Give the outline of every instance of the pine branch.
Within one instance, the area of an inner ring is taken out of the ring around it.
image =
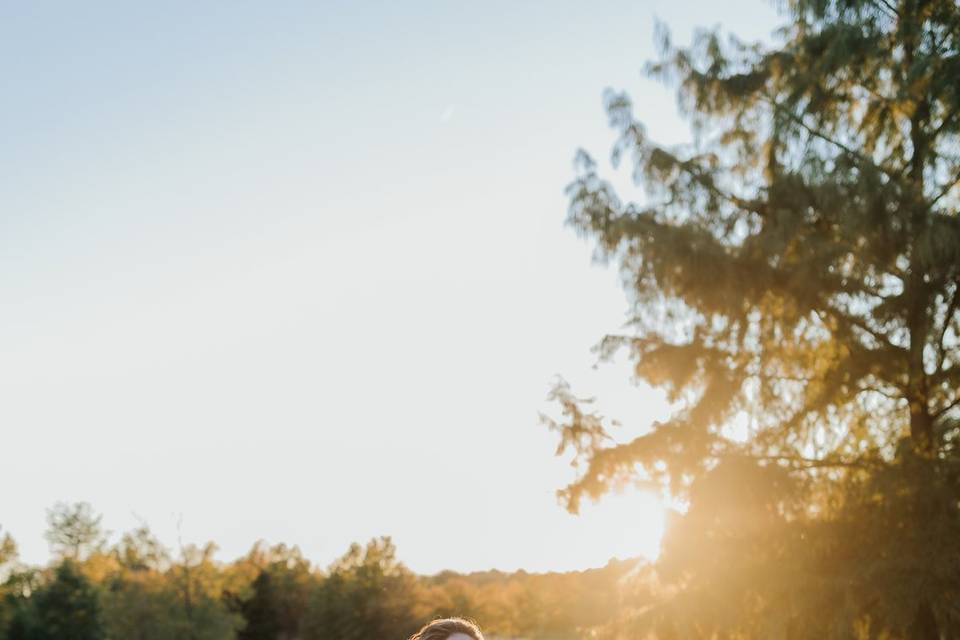
[[[931,415],[933,419],[937,419],[941,417],[948,412],[954,408],[960,405],[960,392],[953,400],[945,406]]]
[[[748,200],[727,192],[718,187],[711,173],[705,170],[692,159],[681,160],[673,153],[659,146],[651,146],[652,150],[669,158],[689,176],[697,184],[708,190],[709,192],[730,204],[748,213],[754,213],[762,217],[767,215],[766,203],[758,200]]]
[[[885,464],[880,458],[865,458],[850,460],[846,460],[839,458],[812,458],[796,455],[765,455],[743,454],[717,454],[716,459],[743,459],[767,462],[789,463],[801,470],[820,468],[853,468],[870,469]]]
[[[943,34],[941,38],[934,40],[932,48],[934,55],[941,54],[941,48],[947,41],[949,39],[956,34],[948,29],[945,29]]]
[[[808,383],[816,380],[817,378],[800,376],[792,376],[773,374],[754,373],[749,375],[765,382],[779,382],[783,381],[788,382],[801,382]]]
[[[766,97],[766,102],[777,112],[785,115],[792,121],[798,125],[811,135],[820,139],[836,147],[848,155],[855,158],[862,163],[870,166],[892,179],[900,180],[901,172],[889,169],[877,163],[865,155],[855,150],[843,143],[810,126],[799,116],[779,105],[772,99]]]
[[[936,140],[946,127],[953,123],[954,119],[960,116],[960,109],[958,109],[943,118],[942,122],[936,128],[931,135],[931,141]]]
[[[960,184],[960,171],[958,171],[952,180],[947,182],[940,192],[929,204],[929,208],[932,208],[937,202],[951,191],[958,184]]]
[[[894,6],[887,0],[876,0],[879,4],[889,10],[893,15],[899,19],[901,17],[895,6]]]
[[[951,364],[951,366],[937,371],[927,376],[927,383],[929,388],[941,387],[945,383],[956,387],[960,387],[957,381],[960,380],[960,371],[955,364]]]
[[[891,342],[888,335],[871,327],[862,320],[853,315],[844,312],[831,306],[827,305],[825,311],[830,312],[840,323],[846,323],[858,328],[872,336],[883,345],[895,350],[906,352],[908,350]]]
[[[879,387],[873,386],[860,387],[860,391],[865,392],[873,392],[892,400],[900,400],[906,397],[902,392],[898,394],[892,393]]]
[[[944,344],[946,333],[952,323],[953,318],[960,304],[960,281],[956,281],[954,291],[946,312],[944,318],[937,344],[938,350],[938,361],[937,372],[942,371],[946,356],[946,348]]]
[[[705,174],[699,171],[689,173],[696,182],[717,196],[740,209],[747,212],[754,213],[762,217],[766,217],[767,212],[766,208],[762,202],[754,200],[747,200],[726,192],[718,187],[709,174]]]

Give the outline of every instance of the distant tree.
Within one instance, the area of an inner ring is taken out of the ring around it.
[[[234,564],[234,570],[253,570],[256,576],[250,583],[245,596],[230,592],[226,595],[232,607],[242,615],[247,625],[240,635],[248,638],[269,637],[284,640],[298,637],[303,618],[316,585],[316,579],[310,565],[298,548],[279,544],[269,547],[259,541],[245,557]]]
[[[4,533],[0,539],[0,639],[6,638],[6,631],[14,614],[16,604],[12,586],[9,582],[11,570],[18,557],[17,545],[9,533]]]
[[[450,571],[427,577],[414,576],[396,557],[396,550],[389,538],[374,539],[364,546],[354,545],[324,573],[314,570],[296,546],[255,544],[249,553],[226,566],[214,560],[216,545],[182,545],[176,557],[144,526],[124,534],[114,546],[83,554],[83,561],[67,559],[46,570],[15,562],[15,544],[0,544],[10,568],[0,586],[0,640],[47,640],[64,635],[66,626],[83,636],[130,640],[228,640],[404,637],[435,616],[465,615],[482,621],[492,637],[523,637],[532,640],[572,640],[583,637],[586,629],[614,616],[618,604],[617,586],[635,563],[612,563],[603,569],[559,574],[488,571],[463,575]]]
[[[238,632],[237,636],[238,640],[277,640],[281,634],[280,618],[278,608],[277,596],[272,584],[271,575],[268,571],[261,571],[252,584],[252,593],[250,597],[239,602],[235,609],[242,615],[245,624]]]
[[[6,567],[17,559],[18,555],[17,545],[12,537],[8,532],[4,532],[0,540],[0,577],[3,576],[2,572]]]
[[[599,627],[617,616],[620,609],[620,587],[625,577],[635,570],[640,560],[611,561],[606,567],[579,572],[534,574],[522,570],[506,573],[494,570],[467,574],[445,571],[422,579],[423,598],[428,618],[461,615],[482,621],[485,632],[491,637],[571,640],[588,637]]]
[[[368,638],[407,637],[417,629],[423,621],[418,608],[418,582],[415,576],[396,559],[396,550],[389,536],[372,540],[364,547],[357,544],[352,545],[346,554],[332,565],[325,580],[318,586],[305,617],[302,632],[303,640],[323,640],[329,638],[344,640],[364,640]]]
[[[102,599],[104,624],[109,638],[123,638],[131,640],[177,640],[183,636],[183,615],[178,595],[167,572],[172,562],[170,553],[150,531],[146,526],[124,534],[119,542],[111,551],[116,567],[115,571],[105,579]]]
[[[668,537],[661,566],[675,587],[659,606],[646,608],[636,623],[679,637],[770,637],[778,633],[790,638],[887,634],[929,640],[960,635],[960,501],[960,188],[960,6],[953,0],[793,0],[785,3],[787,23],[772,48],[701,32],[690,49],[675,48],[662,33],[662,59],[647,68],[652,76],[679,84],[680,105],[697,134],[691,145],[667,147],[652,141],[624,93],[607,93],[606,108],[618,135],[613,164],[626,161],[647,195],[639,202],[624,202],[585,153],[579,154],[580,175],[570,186],[569,223],[596,242],[598,256],[620,266],[634,308],[628,333],[606,337],[598,347],[603,358],[625,348],[640,379],[665,390],[678,411],[643,436],[618,441],[606,421],[562,383],[554,391],[564,416],[550,423],[583,466],[579,478],[560,493],[570,510],[623,482],[652,483],[691,503],[689,512]]]
[[[73,561],[67,560],[60,564],[55,571],[54,578],[50,583],[40,588],[29,598],[20,598],[17,602],[17,609],[7,633],[8,640],[103,640],[106,636],[102,625],[100,601],[97,589],[82,573]]]
[[[223,574],[213,557],[217,548],[212,542],[200,547],[193,545],[181,546],[179,557],[167,573],[168,584],[177,598],[173,618],[178,628],[178,637],[188,640],[232,640],[238,628],[242,626],[242,620],[239,615],[231,611],[224,599]]]
[[[185,637],[186,622],[176,593],[168,583],[164,575],[152,570],[124,571],[106,582],[102,600],[104,625],[109,638],[122,638],[128,640],[179,640]],[[225,633],[222,638],[230,638]]]
[[[45,535],[54,553],[68,559],[78,560],[101,547],[104,542],[104,532],[101,526],[102,516],[95,514],[90,504],[83,502],[72,504],[58,503],[47,512],[48,529]]]
[[[492,620],[494,617],[488,608],[492,603],[483,597],[480,586],[473,583],[464,576],[451,571],[445,571],[424,581],[424,600],[429,606],[429,618],[442,618],[459,616],[477,620]]]
[[[131,571],[146,571],[150,570],[161,571],[168,569],[171,562],[170,551],[160,542],[147,526],[142,526],[132,531],[124,534],[113,552],[121,566]]]

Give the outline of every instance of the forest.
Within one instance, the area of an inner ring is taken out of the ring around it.
[[[47,538],[55,555],[47,567],[28,566],[18,561],[16,543],[9,533],[0,537],[0,637],[4,640],[180,640],[255,640],[405,638],[431,619],[456,615],[481,620],[490,638],[573,639],[617,616],[621,581],[645,567],[640,560],[612,560],[606,567],[579,572],[540,574],[492,571],[463,574],[447,571],[431,576],[416,575],[403,565],[389,536],[353,545],[329,567],[317,567],[294,546],[255,543],[246,555],[226,564],[215,559],[216,544],[186,544],[174,550],[166,548],[144,527],[122,534],[116,543],[108,544],[98,516],[87,503],[59,504],[49,511]]]

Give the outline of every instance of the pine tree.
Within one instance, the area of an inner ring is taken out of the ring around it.
[[[688,586],[669,606],[689,613],[717,615],[704,627],[735,629],[749,637],[768,637],[773,619],[790,638],[886,632],[926,639],[958,634],[960,618],[954,603],[960,590],[957,444],[960,426],[960,7],[953,0],[791,0],[775,47],[751,44],[703,31],[690,48],[678,48],[661,32],[662,58],[647,67],[652,76],[679,85],[679,102],[695,133],[692,145],[659,146],[635,117],[629,96],[608,91],[605,108],[619,136],[613,155],[614,166],[627,161],[646,195],[641,202],[623,202],[589,156],[578,153],[580,173],[570,187],[569,223],[596,243],[598,257],[621,267],[633,307],[630,332],[605,338],[598,347],[604,357],[625,348],[635,361],[637,378],[664,389],[679,408],[673,416],[637,438],[623,442],[563,384],[554,390],[565,416],[551,425],[585,465],[579,478],[560,493],[570,509],[624,481],[654,482],[690,502],[690,512],[665,547],[664,568]],[[725,578],[741,599],[735,606],[706,606]]]
[[[262,570],[252,584],[253,593],[250,597],[240,603],[239,610],[245,621],[245,625],[237,634],[238,640],[276,640],[280,635],[281,628],[279,618],[277,604],[270,573]]]
[[[106,636],[103,628],[99,593],[96,588],[81,572],[78,566],[71,560],[66,560],[56,568],[53,581],[41,588],[29,598],[18,598],[18,608],[8,631],[8,637],[12,640],[103,640]]]
[[[302,636],[305,640],[324,640],[328,638],[347,640],[359,640],[368,638],[409,637],[423,622],[417,612],[419,587],[416,577],[396,557],[396,549],[389,536],[369,540],[365,547],[354,543],[345,554],[331,565],[327,576],[318,586],[303,621]]]

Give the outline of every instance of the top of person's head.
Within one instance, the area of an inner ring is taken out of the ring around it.
[[[446,618],[435,620],[427,624],[409,639],[412,640],[485,640],[478,626],[471,621],[460,618]],[[454,636],[465,636],[460,638]]]

